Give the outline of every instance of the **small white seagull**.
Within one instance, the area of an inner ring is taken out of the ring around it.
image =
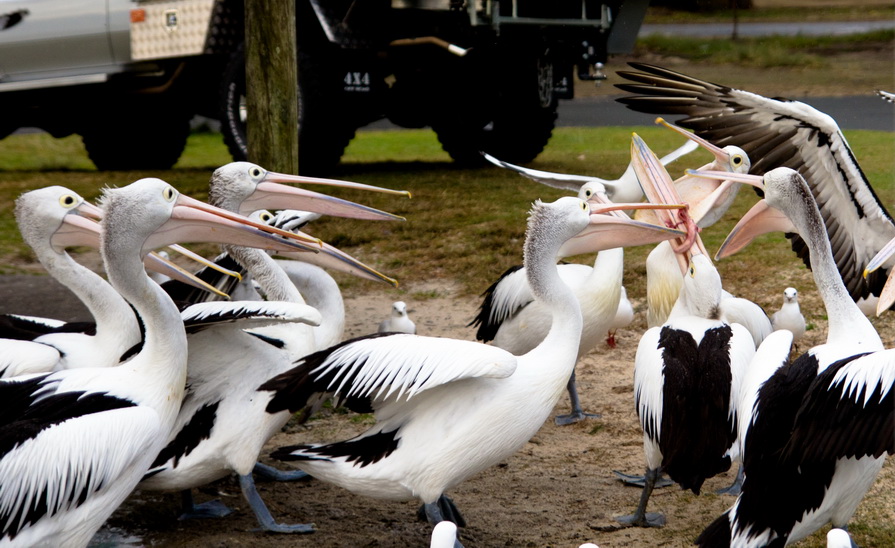
[[[394,332],[412,334],[416,334],[416,327],[413,321],[408,317],[405,302],[401,301],[397,301],[393,303],[390,317],[380,323],[378,330],[379,333],[383,333]]]
[[[793,333],[793,339],[794,345],[804,335],[806,328],[806,322],[800,310],[798,299],[798,293],[795,288],[789,287],[784,290],[784,301],[780,309],[774,313],[771,319],[774,330],[787,329]]]

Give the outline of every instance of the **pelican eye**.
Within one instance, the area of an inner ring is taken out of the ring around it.
[[[691,277],[695,277],[695,267],[692,265],[690,265],[689,270],[689,274]]]
[[[269,223],[274,217],[270,212],[265,212],[260,214],[260,220],[265,223]]]
[[[263,175],[263,171],[260,167],[256,166],[253,167],[249,169],[249,175],[253,178],[257,179],[262,177]]]
[[[169,186],[163,190],[163,197],[166,201],[170,202],[174,200],[176,196],[176,191],[173,187]]]
[[[743,162],[743,158],[739,155],[734,155],[731,159],[731,161],[734,166],[738,166],[742,164]]]
[[[59,202],[63,207],[68,208],[74,207],[78,202],[75,196],[70,194],[66,194],[59,198]]]
[[[594,193],[595,192],[591,189],[586,189],[585,192],[585,196],[588,198],[592,197]]]
[[[580,206],[583,211],[589,211],[589,207],[587,203],[583,201],[582,200]]]

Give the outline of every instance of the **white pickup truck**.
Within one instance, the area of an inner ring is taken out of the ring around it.
[[[573,78],[598,79],[608,54],[631,51],[649,0],[511,0],[295,0],[299,59],[299,117],[300,168],[303,173],[323,173],[336,165],[357,128],[384,117],[403,127],[433,127],[446,151],[458,162],[478,163],[481,149],[513,162],[528,162],[539,154],[553,133],[558,99],[572,98]],[[99,169],[168,169],[178,160],[189,132],[189,122],[196,114],[220,120],[225,141],[235,159],[245,157],[244,5],[241,0],[0,0],[0,139],[23,127],[38,127],[57,137],[80,133],[91,158]]]

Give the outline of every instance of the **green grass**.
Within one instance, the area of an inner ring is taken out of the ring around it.
[[[321,219],[309,231],[403,282],[400,291],[433,279],[455,280],[462,293],[477,294],[485,288],[482,280],[493,280],[511,265],[521,262],[521,250],[527,213],[535,198],[550,201],[566,194],[496,168],[460,169],[451,164],[430,130],[360,132],[346,152],[340,178],[412,191],[413,199],[333,188],[330,193],[404,216],[407,222],[366,222],[344,219]],[[143,176],[159,176],[193,197],[205,198],[208,177],[214,168],[230,161],[219,135],[202,133],[192,135],[177,169],[163,173],[97,172],[91,167],[77,138],[55,140],[43,134],[11,136],[0,143],[0,257],[6,273],[21,271],[32,256],[19,237],[12,215],[13,199],[26,190],[53,184],[64,185],[93,200],[104,186],[121,186]],[[660,155],[679,145],[679,137],[659,127],[611,128],[559,128],[544,153],[530,166],[539,169],[616,178],[628,163],[631,135],[634,130]],[[895,147],[895,135],[885,132],[853,131],[845,133],[884,204],[891,204],[895,198],[895,180],[891,152]],[[746,252],[727,260],[730,268],[742,270],[748,284],[756,257],[799,267],[780,235],[764,236]],[[753,193],[744,191],[718,227],[702,233],[708,249],[716,249],[738,217],[756,201]],[[626,283],[640,284],[646,250],[636,248],[627,252]],[[684,168],[701,166],[711,160],[709,154],[699,151],[671,170],[672,176],[680,176]],[[347,292],[375,287],[371,282],[338,277]],[[574,258],[575,262],[592,262],[593,256]]]
[[[765,68],[773,67],[818,68],[827,66],[827,57],[833,52],[839,54],[851,51],[892,48],[895,32],[891,30],[881,30],[868,33],[842,36],[775,36],[755,38],[740,38],[736,40],[706,40],[702,38],[653,35],[639,39],[634,52],[640,55],[647,54],[674,56],[694,61],[717,63],[728,63]]]
[[[863,5],[837,6],[824,6],[818,10],[807,6],[741,9],[736,14],[740,22],[843,21],[890,20],[895,18],[895,3],[888,5],[867,6]],[[658,7],[649,7],[644,23],[650,24],[731,22],[734,17],[733,9],[690,12]]]

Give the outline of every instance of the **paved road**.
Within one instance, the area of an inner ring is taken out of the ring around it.
[[[876,94],[863,96],[793,98],[804,102],[833,117],[842,128],[849,130],[855,129],[895,131],[895,106],[880,99]],[[557,126],[563,127],[582,126],[586,127],[651,125],[656,116],[633,111],[616,102],[614,96],[601,97],[578,98],[567,101],[561,101],[558,110]],[[384,130],[401,128],[386,120],[380,120],[361,129],[373,129]],[[673,121],[675,117],[668,117]]]

